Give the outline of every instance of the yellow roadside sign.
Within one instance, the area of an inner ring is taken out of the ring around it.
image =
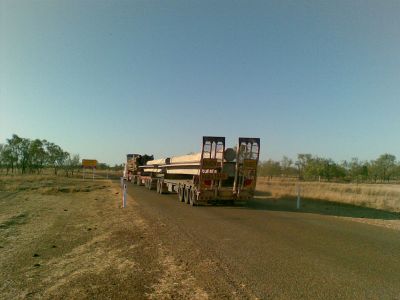
[[[97,164],[97,160],[87,159],[83,159],[82,162],[82,166],[85,168],[96,168]]]

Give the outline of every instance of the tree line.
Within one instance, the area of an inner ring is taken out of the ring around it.
[[[0,144],[0,170],[5,171],[6,174],[13,173],[19,173],[23,174],[30,173],[42,173],[44,169],[52,168],[56,176],[60,170],[64,170],[66,176],[72,175],[81,168],[81,163],[79,154],[71,154],[54,143],[45,140],[24,138],[17,135],[13,134],[11,138],[7,139],[5,144]],[[118,171],[123,168],[123,164],[112,167],[104,163],[98,163],[97,169],[104,170],[113,170]]]
[[[379,156],[376,160],[362,161],[357,158],[353,158],[348,161],[346,160],[338,163],[329,158],[324,158],[307,154],[298,154],[296,161],[284,156],[281,161],[268,160],[260,163],[258,172],[259,176],[274,177],[295,177],[304,180],[334,181],[353,182],[388,182],[400,179],[400,162],[396,161],[395,155],[385,153]]]
[[[71,154],[64,150],[59,146],[54,143],[44,140],[36,139],[32,140],[27,138],[20,137],[14,133],[11,138],[6,140],[6,144],[0,144],[0,168],[6,171],[6,174],[18,172],[22,174],[31,173],[41,173],[46,168],[52,168],[57,176],[59,169],[64,170],[67,176],[74,173],[80,166],[80,158],[78,154]]]
[[[324,158],[307,154],[298,154],[295,161],[285,156],[279,161],[269,160],[260,162],[258,172],[259,176],[274,177],[294,177],[304,180],[343,181],[352,182],[388,182],[396,180],[400,180],[400,163],[393,154],[382,154],[376,160],[366,161],[362,161],[357,158],[353,158],[349,161],[345,161],[338,163],[329,158]],[[59,170],[63,170],[67,176],[74,173],[81,168],[81,164],[79,154],[71,154],[64,150],[59,146],[46,140],[35,139],[33,140],[13,134],[11,138],[6,140],[6,144],[0,144],[0,170],[4,170],[6,174],[18,172],[23,174],[28,173],[42,173],[43,169],[50,168],[54,170],[54,174],[57,175]],[[99,163],[97,167],[99,169],[121,170],[124,164],[111,167],[104,163]]]

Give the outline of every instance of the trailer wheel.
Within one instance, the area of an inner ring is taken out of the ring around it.
[[[164,194],[164,185],[165,185],[163,181],[164,180],[160,180],[160,192],[158,193],[163,194]]]
[[[163,185],[164,185],[163,181],[159,179],[158,181],[157,179],[157,193],[162,194],[163,194]]]
[[[156,192],[159,193],[160,193],[160,180],[158,179],[157,181]]]
[[[184,188],[183,186],[179,184],[178,189],[178,198],[180,202],[184,202],[185,197],[184,196]]]
[[[190,192],[190,196],[189,201],[191,206],[197,206],[197,190],[196,188],[192,188]]]
[[[164,180],[160,180],[159,188],[159,192],[160,194],[164,194],[164,189],[165,185],[163,181]]]
[[[185,200],[184,198],[186,204],[189,204],[190,202],[190,187],[186,187],[185,189],[184,196]]]

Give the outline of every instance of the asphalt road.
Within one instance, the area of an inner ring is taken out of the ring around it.
[[[203,289],[214,299],[226,298],[299,299],[400,299],[400,231],[349,221],[334,216],[297,212],[267,210],[255,200],[244,206],[217,206],[193,207],[179,202],[175,194],[161,195],[141,187],[129,184],[128,193],[138,204],[139,211],[151,223],[160,243],[167,247],[168,251],[190,270]]]

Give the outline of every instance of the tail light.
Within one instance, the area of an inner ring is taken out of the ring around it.
[[[245,179],[244,182],[244,186],[248,186],[251,185],[253,180],[251,179]]]
[[[212,180],[204,180],[203,183],[205,186],[211,186],[212,182]]]

